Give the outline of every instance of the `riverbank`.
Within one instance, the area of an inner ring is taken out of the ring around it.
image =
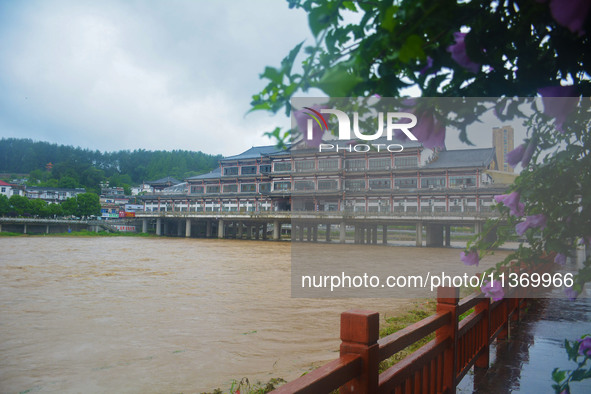
[[[98,232],[86,230],[77,231],[54,233],[47,234],[45,233],[39,233],[27,234],[11,232],[0,232],[0,237],[36,237],[34,238],[43,237],[66,237],[70,236],[85,237],[117,237],[121,236],[128,237],[134,237],[161,238],[153,233],[122,232],[114,232],[100,231]]]

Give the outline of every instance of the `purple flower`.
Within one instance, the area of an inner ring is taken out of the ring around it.
[[[424,112],[419,118],[416,126],[412,128],[412,133],[423,145],[426,149],[440,148],[445,149],[445,139],[446,131],[445,126],[440,123],[432,112]],[[399,129],[394,131],[395,137],[402,140],[408,140],[407,136]]]
[[[536,144],[532,142],[530,142],[527,146],[524,153],[521,163],[522,167],[527,167],[527,166],[530,162],[534,152],[536,148]]]
[[[493,301],[497,301],[502,300],[504,296],[504,292],[502,287],[501,285],[501,281],[496,280],[498,281],[493,280],[491,286],[491,282],[487,281],[481,288],[481,290],[485,295],[487,297],[492,297]]]
[[[546,226],[546,217],[542,214],[537,214],[535,215],[527,216],[525,221],[517,224],[515,228],[518,235],[521,236],[530,228],[540,228],[542,231]]]
[[[314,111],[320,112],[323,107],[316,105],[310,107],[313,111],[312,111],[308,109],[294,110],[293,114],[297,124],[297,128],[302,135],[306,145],[313,147],[318,147],[322,142],[322,138],[325,131],[325,127],[320,118],[320,125],[311,115],[317,118],[319,117]],[[308,125],[309,121],[312,125],[312,135],[310,139],[308,133]]]
[[[579,347],[578,352],[579,354],[584,356],[591,357],[591,337],[587,337],[585,338],[576,340],[579,342]]]
[[[566,255],[562,253],[558,253],[555,258],[554,261],[556,263],[564,266],[566,262],[567,257]]]
[[[426,74],[428,70],[432,68],[433,64],[433,60],[429,55],[427,58],[427,63],[425,67],[424,67],[420,70],[420,74],[422,75]],[[430,74],[432,74],[431,72]]]
[[[566,120],[568,115],[575,109],[579,100],[576,88],[573,86],[551,86],[538,89],[538,93],[542,96],[542,100],[544,108],[544,113],[549,116],[555,118],[555,125],[558,131],[564,134],[563,125]]]
[[[561,25],[568,28],[571,32],[576,33],[580,36],[584,35],[585,31],[583,30],[583,26],[591,6],[590,0],[551,0],[550,5],[551,14],[556,21]]]
[[[565,294],[569,300],[573,301],[577,298],[578,294],[572,287],[566,287],[564,293],[565,291]]]
[[[467,254],[463,251],[462,251],[460,255],[461,260],[465,265],[470,266],[478,266],[479,262],[479,257],[477,252],[473,251],[472,251]]]
[[[466,46],[464,40],[467,33],[455,32],[454,37],[456,43],[447,47],[447,51],[451,54],[452,59],[461,66],[473,73],[477,73],[480,69],[481,65],[472,61],[468,56],[466,52]]]
[[[524,215],[524,204],[519,202],[520,198],[520,194],[517,192],[512,192],[511,194],[497,195],[493,197],[497,203],[503,203],[506,207],[510,208],[510,214],[516,216],[520,217]]]
[[[527,145],[525,144],[521,144],[516,148],[508,153],[507,152],[506,159],[507,163],[512,167],[516,167],[518,163],[522,160]]]

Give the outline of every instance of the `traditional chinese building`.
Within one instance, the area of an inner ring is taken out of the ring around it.
[[[280,211],[338,211],[355,213],[458,212],[489,211],[495,194],[499,194],[499,187],[493,187],[493,179],[487,171],[498,171],[494,148],[437,151],[427,158],[421,144],[414,142],[400,142],[403,151],[388,151],[386,141],[375,140],[372,147],[341,144],[330,150],[292,146],[282,149],[271,146],[252,147],[243,153],[220,160],[220,166],[212,172],[187,179],[187,192],[183,194],[162,193],[142,196],[146,211],[237,212]]]

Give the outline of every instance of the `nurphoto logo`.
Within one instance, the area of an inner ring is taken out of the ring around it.
[[[417,119],[415,115],[411,113],[401,112],[387,112],[384,117],[384,113],[379,112],[377,116],[378,124],[377,131],[373,134],[365,134],[360,131],[359,124],[359,116],[358,112],[353,112],[353,125],[351,134],[351,121],[349,116],[345,112],[335,109],[321,109],[318,111],[308,107],[303,108],[310,112],[303,112],[310,117],[307,121],[306,139],[313,140],[314,136],[314,122],[320,127],[321,132],[328,130],[328,123],[323,114],[327,114],[336,116],[338,124],[337,140],[344,140],[348,141],[352,139],[352,135],[357,139],[365,141],[374,141],[384,136],[384,118],[386,125],[385,132],[388,142],[393,139],[395,130],[400,130],[409,139],[413,141],[418,141],[409,129],[417,125]],[[377,151],[385,150],[392,152],[402,152],[403,146],[399,144],[350,144],[346,146],[339,146],[338,144],[322,143],[319,146],[319,152],[328,151],[333,151],[366,152],[372,149],[372,145]],[[409,119],[411,122],[400,122],[405,119]]]

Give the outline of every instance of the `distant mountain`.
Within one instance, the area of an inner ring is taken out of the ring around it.
[[[159,179],[168,176],[183,180],[187,177],[207,172],[217,167],[220,157],[199,152],[180,150],[169,151],[125,150],[114,152],[102,152],[77,147],[40,142],[36,142],[30,139],[2,138],[0,142],[0,173],[30,174],[30,183],[68,187],[84,187],[96,191],[100,182],[108,180],[112,186],[129,186],[146,181]]]

